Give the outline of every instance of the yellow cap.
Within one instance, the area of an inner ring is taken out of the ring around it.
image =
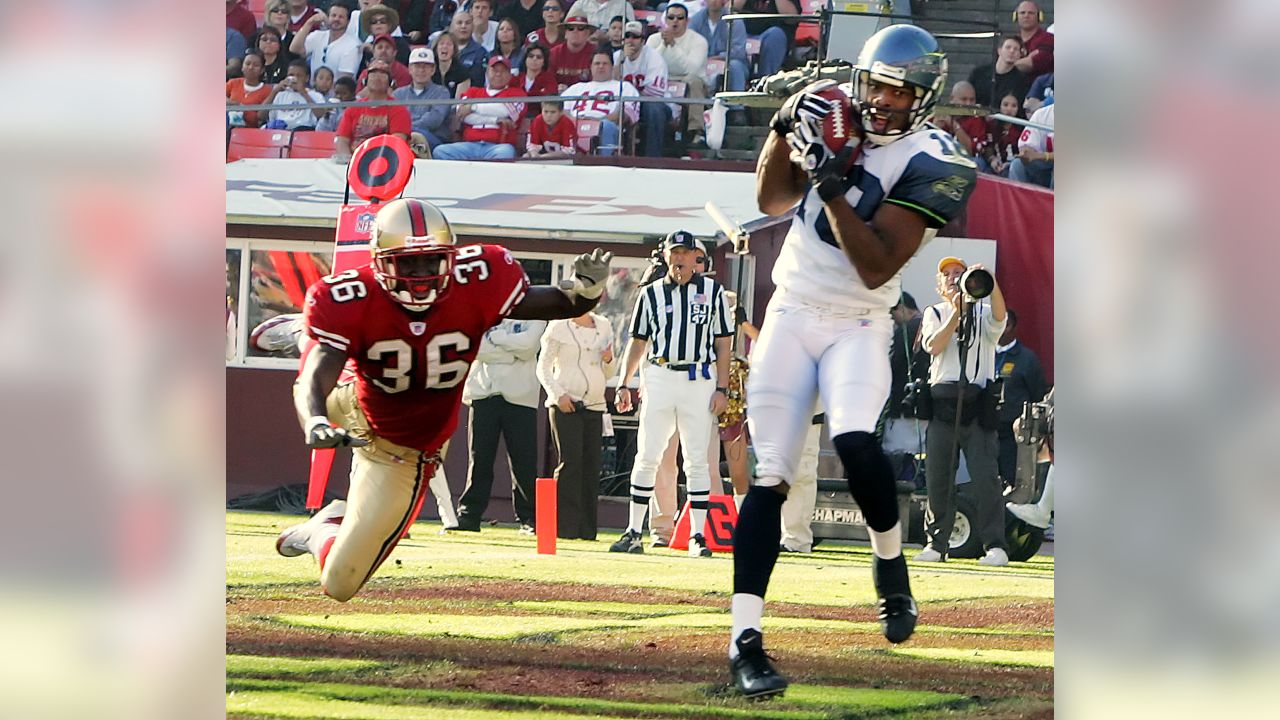
[[[967,264],[960,258],[952,256],[948,256],[941,259],[938,264],[937,271],[940,273],[944,272],[946,267],[953,264],[959,264],[962,268],[967,270]]]

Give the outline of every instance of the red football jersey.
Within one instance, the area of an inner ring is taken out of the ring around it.
[[[493,245],[460,246],[446,296],[424,312],[411,312],[391,297],[374,278],[372,264],[322,279],[309,288],[304,313],[307,333],[316,341],[346,354],[355,365],[358,401],[376,435],[400,445],[433,453],[451,437],[456,427],[463,385],[484,333],[505,318],[524,297],[529,284],[523,269],[504,247]]]
[[[541,115],[535,118],[531,124],[530,134],[527,144],[528,149],[540,148],[547,153],[560,151],[574,155],[576,139],[576,125],[570,117],[562,114],[553,128],[549,128]]]

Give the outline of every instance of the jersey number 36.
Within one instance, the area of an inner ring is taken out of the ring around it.
[[[469,365],[467,361],[460,359],[444,361],[445,350],[450,349],[454,355],[470,350],[471,341],[464,333],[455,331],[434,336],[423,349],[422,358],[426,368],[426,389],[441,390],[451,388],[459,384],[466,376]],[[411,346],[403,339],[381,340],[370,346],[367,352],[368,359],[385,365],[381,379],[371,379],[372,383],[385,392],[391,394],[402,392],[410,388],[414,359]]]

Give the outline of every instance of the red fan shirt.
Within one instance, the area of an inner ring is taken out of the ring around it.
[[[570,154],[575,153],[576,137],[576,127],[574,122],[567,114],[562,114],[554,126],[549,128],[541,115],[535,118],[531,125],[527,148],[531,151],[536,148],[540,148],[543,152],[564,152]]]

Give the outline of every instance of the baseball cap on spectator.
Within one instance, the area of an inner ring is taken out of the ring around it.
[[[390,69],[388,66],[381,64],[372,64],[365,71],[366,77],[376,72],[386,74],[390,78],[392,77]]]
[[[960,258],[952,256],[948,256],[941,259],[938,264],[937,271],[940,273],[944,272],[947,267],[954,264],[960,265],[962,269],[967,269],[967,264]]]
[[[409,58],[409,64],[422,63],[435,64],[434,52],[430,48],[424,47],[419,47],[411,51]]]
[[[642,22],[633,20],[624,24],[624,36],[632,36],[644,38],[645,34],[645,26]]]
[[[373,43],[374,45],[385,40],[390,43],[395,44],[394,38],[390,35],[384,33],[379,35],[374,39]]]
[[[566,18],[563,24],[566,28],[576,26],[594,29],[595,27],[585,15],[576,14]]]
[[[507,67],[510,71],[511,67],[510,61],[505,56],[499,55],[494,55],[489,58],[487,65],[488,67],[492,67],[499,64]]]
[[[699,244],[691,233],[685,230],[677,230],[667,235],[662,243],[665,252],[677,247],[681,247],[695,251],[699,249]]]

